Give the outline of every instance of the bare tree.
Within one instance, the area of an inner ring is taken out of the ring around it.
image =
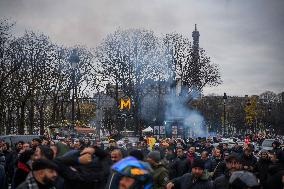
[[[119,96],[118,89],[121,88],[125,96],[126,96],[132,99],[133,110],[136,122],[139,126],[139,115],[140,99],[143,94],[142,85],[149,79],[158,79],[162,70],[161,68],[164,58],[159,39],[154,34],[152,31],[136,29],[131,29],[129,30],[118,30],[112,34],[110,34],[96,50],[95,55],[102,69],[101,73],[109,83],[115,86],[116,90],[115,98],[118,103]]]
[[[170,79],[175,81],[180,79],[183,86],[185,86],[190,90],[196,90],[201,91],[206,86],[215,86],[221,84],[221,77],[219,71],[218,65],[211,62],[210,57],[208,57],[204,49],[200,48],[197,56],[189,39],[185,37],[180,34],[172,33],[174,34],[168,34],[162,39],[166,47],[166,54],[168,59],[167,64],[170,69],[171,73],[170,75]]]

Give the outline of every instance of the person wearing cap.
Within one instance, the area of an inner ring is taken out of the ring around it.
[[[153,188],[156,189],[160,189],[165,188],[169,180],[169,175],[168,171],[161,162],[161,155],[159,151],[153,151],[149,153],[147,157],[147,161],[151,166],[154,171],[153,174],[154,185]]]
[[[167,189],[174,189],[172,188],[179,189],[213,189],[213,183],[209,178],[208,173],[207,175],[205,170],[204,172],[204,164],[203,160],[197,159],[192,163],[192,168],[191,173],[187,173],[180,177],[178,177],[170,181],[167,185]]]
[[[34,161],[32,165],[32,170],[27,177],[25,181],[16,188],[17,189],[55,189],[55,182],[58,175],[57,170],[57,166],[53,161],[45,159],[40,159],[35,161]]]
[[[225,162],[226,166],[226,170],[225,170],[224,174],[221,175],[214,180],[214,189],[229,189],[229,181],[230,177],[234,171],[238,171],[242,168],[240,159],[238,155],[239,154],[233,153],[226,158]]]

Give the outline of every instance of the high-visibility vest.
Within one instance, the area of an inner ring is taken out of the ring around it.
[[[153,149],[154,144],[156,143],[156,139],[152,137],[148,137],[150,138],[147,138],[147,142],[151,149]]]

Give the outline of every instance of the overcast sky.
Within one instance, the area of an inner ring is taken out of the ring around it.
[[[177,32],[189,37],[194,29],[196,23],[200,34],[200,46],[205,49],[213,62],[219,65],[223,82],[220,86],[204,89],[205,94],[213,93],[218,94],[226,93],[231,96],[236,95],[242,96],[262,93],[268,89],[278,93],[284,90],[284,0],[100,0],[0,0],[0,16],[16,21],[15,34],[21,36],[26,29],[42,32],[50,37],[55,43],[71,46],[77,44],[85,45],[91,48],[99,44],[106,35],[118,29],[141,28],[153,30],[157,35],[173,32]]]

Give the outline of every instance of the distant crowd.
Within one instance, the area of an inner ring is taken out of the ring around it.
[[[215,141],[211,138],[199,138],[186,141],[179,139],[157,139],[152,145],[147,138],[141,138],[138,142],[132,143],[126,139],[122,145],[110,138],[106,147],[99,139],[93,142],[89,139],[80,139],[64,138],[56,141],[46,138],[36,138],[28,142],[20,141],[12,146],[8,142],[0,141],[0,189],[7,189],[90,189],[203,189],[245,189],[249,188],[272,189],[284,189],[284,153],[282,149],[282,141],[276,140],[272,143],[270,150],[256,148],[256,144],[262,142],[263,138],[244,137],[243,142],[234,142],[233,146],[225,142]]]

